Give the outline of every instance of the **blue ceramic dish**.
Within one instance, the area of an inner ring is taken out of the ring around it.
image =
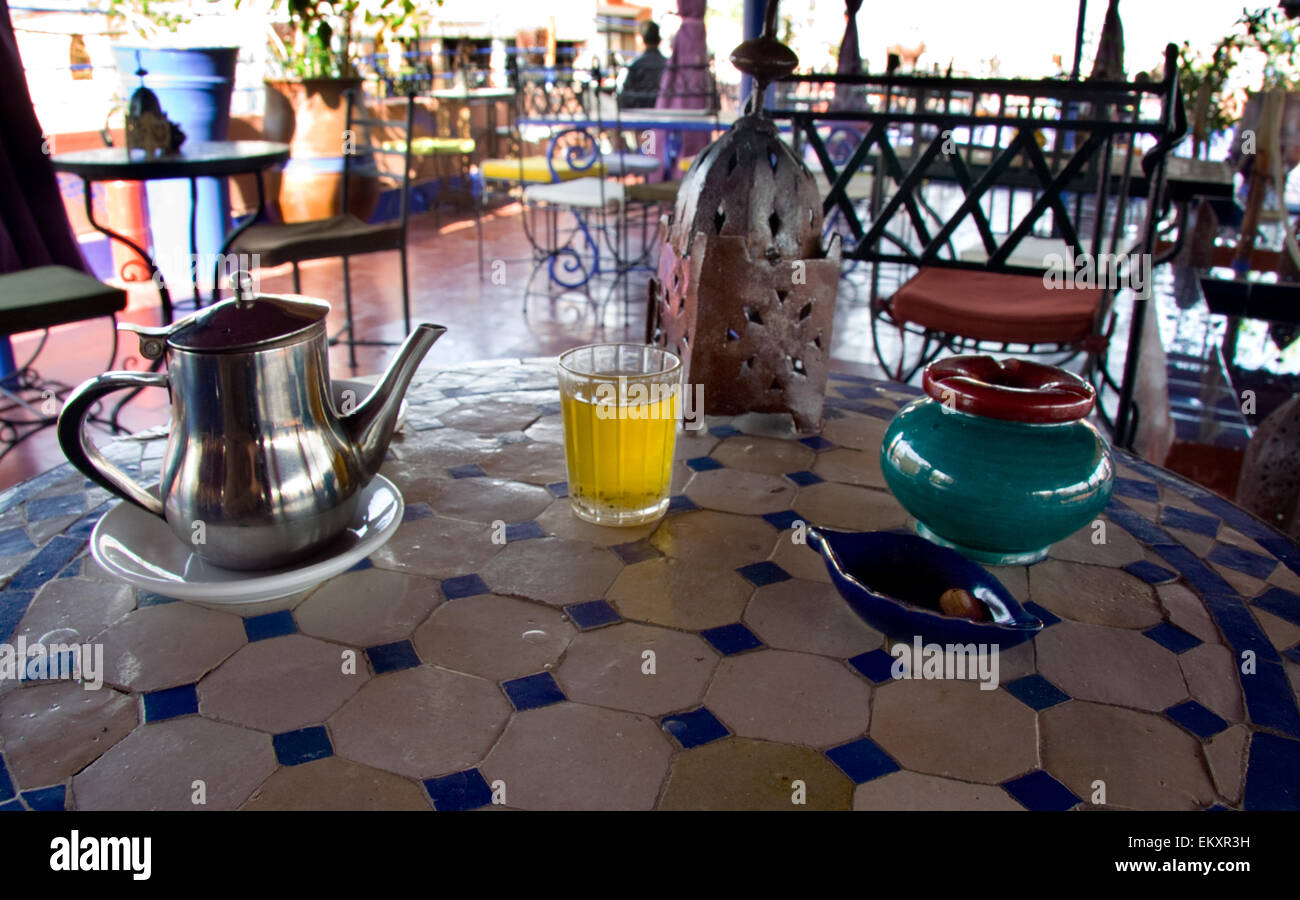
[[[892,532],[849,532],[814,527],[808,531],[809,545],[822,554],[835,586],[854,612],[875,628],[894,638],[910,638],[918,635],[928,643],[997,643],[1003,650],[1031,639],[1043,626],[1042,621],[1025,611],[995,577],[957,552],[934,544],[916,535]],[[981,621],[944,615],[939,610],[939,596],[950,588],[963,588],[988,608],[993,620]]]

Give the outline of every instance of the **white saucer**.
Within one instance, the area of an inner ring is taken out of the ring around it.
[[[89,544],[94,558],[102,567],[131,585],[174,598],[213,604],[248,604],[280,598],[311,587],[352,567],[384,545],[401,524],[405,504],[398,489],[383,476],[377,474],[362,493],[358,508],[346,530],[326,552],[303,563],[281,569],[245,572],[218,568],[195,555],[161,519],[125,501],[112,509],[97,522]]]

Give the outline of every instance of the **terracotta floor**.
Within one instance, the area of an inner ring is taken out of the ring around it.
[[[484,217],[484,278],[479,279],[474,220],[453,218],[444,210],[437,228],[431,213],[413,217],[409,239],[412,319],[433,321],[449,328],[425,360],[428,366],[445,367],[474,360],[555,355],[569,347],[598,340],[643,339],[647,273],[633,274],[626,291],[630,301],[626,327],[619,303],[610,302],[605,309],[606,328],[599,328],[592,307],[577,293],[547,298],[544,271],[535,277],[526,312],[522,301],[533,264],[517,206],[505,206]],[[351,264],[357,335],[369,339],[401,339],[401,299],[397,254],[384,253],[354,257]],[[110,325],[103,320],[56,328],[34,366],[41,375],[73,386],[107,369]],[[864,375],[879,375],[879,369],[865,364],[872,359],[869,324],[863,305],[845,301],[837,314],[834,355],[843,360],[838,369]],[[25,441],[0,460],[0,491],[64,461],[52,428]],[[303,264],[301,286],[303,294],[328,300],[337,307],[331,318],[331,334],[342,326],[342,268],[336,259]],[[165,423],[167,400],[162,391],[147,391],[129,404],[122,420],[131,431]],[[158,295],[151,285],[128,285],[132,299],[122,321],[159,324]],[[358,348],[358,374],[380,371],[394,353],[392,348]],[[262,271],[260,289],[266,292],[292,292],[291,268],[287,265]],[[138,348],[123,336],[112,368],[139,367]],[[15,355],[20,362],[29,357],[40,336],[34,333],[14,339]],[[330,354],[335,374],[350,374],[346,349],[337,345]],[[602,282],[592,294],[605,297],[610,283]]]

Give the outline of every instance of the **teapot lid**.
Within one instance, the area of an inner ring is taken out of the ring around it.
[[[329,303],[300,296],[245,294],[238,290],[235,296],[198,312],[177,323],[167,335],[167,344],[176,349],[201,352],[223,352],[260,350],[297,343],[312,337],[306,333],[324,321],[330,310]]]

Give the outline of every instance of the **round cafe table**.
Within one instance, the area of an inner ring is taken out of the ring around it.
[[[157,260],[141,246],[95,219],[92,200],[91,182],[124,180],[143,182],[172,179],[188,179],[190,188],[189,229],[190,260],[198,260],[197,231],[198,179],[253,174],[286,163],[291,150],[287,144],[264,141],[186,141],[177,153],[148,156],[139,151],[131,152],[124,147],[108,147],[55,154],[51,159],[55,171],[75,175],[82,179],[86,215],[91,226],[112,240],[116,240],[133,250],[149,263],[151,277],[158,289],[161,301],[163,324],[171,324],[173,316],[173,304],[170,292],[162,277]],[[243,231],[265,216],[266,202],[263,180],[260,175],[256,179],[258,203],[256,214],[226,235],[220,251],[223,256]],[[199,290],[200,273],[195,263],[190,268],[195,307],[202,305]],[[221,286],[213,284],[213,299]]]
[[[577,521],[567,506],[561,426],[553,360],[511,361],[424,372],[408,392],[409,415],[382,470],[405,494],[405,521],[388,544],[355,568],[303,594],[251,607],[204,608],[117,583],[86,554],[89,531],[113,501],[65,465],[0,494],[0,642],[56,632],[104,647],[103,688],[91,691],[73,681],[0,682],[0,809],[193,809],[200,780],[203,808],[623,808],[1295,809],[1300,803],[1300,547],[1233,505],[1163,470],[1120,452],[1115,497],[1099,523],[1058,544],[1039,565],[991,570],[1046,626],[1033,641],[1001,653],[996,690],[965,680],[893,679],[886,639],[852,614],[830,584],[820,556],[794,540],[801,522],[863,531],[905,527],[908,518],[883,486],[877,451],[885,424],[916,390],[898,384],[832,375],[824,429],[814,437],[784,436],[772,417],[718,419],[680,437],[670,513],[654,526],[607,530]],[[107,453],[145,479],[158,470],[161,441],[118,440]]]

